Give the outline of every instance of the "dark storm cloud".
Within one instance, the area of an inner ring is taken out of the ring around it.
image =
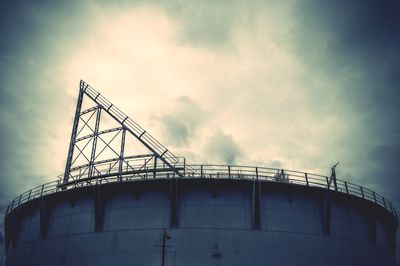
[[[0,263],[2,263],[4,248],[4,237],[2,232],[0,230]]]
[[[400,43],[400,5],[399,1],[374,1],[370,0],[364,1],[340,1],[332,1],[322,4],[318,1],[309,1],[299,7],[297,15],[299,19],[300,25],[303,29],[300,34],[296,36],[299,40],[299,56],[304,56],[304,61],[313,71],[317,68],[338,79],[353,73],[359,73],[363,76],[352,76],[353,87],[337,88],[337,90],[343,90],[353,103],[351,107],[360,107],[383,113],[382,119],[388,117],[394,118],[399,110],[400,93],[398,94],[400,77],[400,55],[399,51]]]
[[[367,108],[376,111],[389,108],[395,108],[389,115],[393,117],[398,110],[399,93],[397,92],[399,87],[400,55],[399,51],[400,37],[399,31],[400,25],[400,17],[398,16],[400,9],[398,1],[332,1],[322,4],[318,1],[309,1],[299,5],[295,13],[302,31],[294,34],[298,50],[297,53],[310,68],[310,75],[317,72],[340,80],[344,78],[351,78],[352,82],[351,86],[338,87],[337,90],[345,94],[348,108]]]
[[[222,132],[216,132],[209,140],[209,141],[205,148],[205,153],[209,158],[213,158],[221,162],[229,164],[234,164],[239,157],[240,157],[242,153],[240,148],[231,135],[228,135]]]
[[[178,120],[174,117],[169,115],[167,115],[162,118],[162,121],[164,124],[166,131],[168,137],[170,142],[175,144],[176,146],[180,146],[185,145],[188,143],[189,133],[189,129],[185,124],[183,121]]]
[[[50,139],[60,117],[73,115],[74,99],[66,98],[65,86],[59,89],[64,80],[62,71],[55,72],[62,58],[71,55],[74,51],[71,47],[81,45],[81,40],[92,33],[86,29],[98,18],[92,14],[102,8],[104,14],[111,14],[108,9],[128,10],[142,5],[166,11],[176,25],[179,32],[175,40],[180,45],[192,46],[215,52],[215,57],[227,50],[232,52],[229,56],[235,57],[237,50],[230,48],[244,44],[235,38],[240,30],[246,33],[243,39],[257,45],[244,48],[256,54],[249,59],[250,64],[233,68],[249,67],[265,60],[275,68],[274,53],[292,54],[287,59],[289,68],[293,57],[304,69],[303,84],[294,83],[293,89],[284,83],[277,83],[275,89],[267,88],[265,81],[272,79],[276,73],[269,69],[258,74],[263,80],[248,76],[245,87],[226,70],[220,82],[211,86],[216,92],[223,86],[231,86],[216,102],[216,107],[232,112],[236,105],[242,115],[253,107],[261,118],[258,124],[251,120],[252,112],[242,120],[250,120],[246,132],[280,127],[279,135],[270,135],[263,145],[288,143],[284,149],[279,149],[279,158],[262,157],[261,165],[287,167],[287,154],[301,165],[311,164],[329,168],[331,162],[341,161],[338,171],[340,178],[351,177],[351,181],[367,185],[396,202],[396,208],[400,209],[398,166],[400,159],[400,51],[400,18],[399,1],[344,1],[297,1],[282,3],[278,1],[169,1],[84,1],[3,1],[0,5],[0,133],[2,147],[0,154],[0,212],[5,209],[8,200],[29,187],[45,182],[46,178],[40,176],[40,156],[49,152],[42,148]],[[160,117],[168,140],[165,144],[185,147],[195,140],[196,135],[204,126],[201,122],[209,116],[195,104],[194,98],[181,98],[170,112]],[[203,152],[211,158],[233,164],[243,152],[245,145],[239,146],[235,141],[239,133],[222,128],[208,140]],[[319,129],[331,118],[338,123],[319,134],[312,132],[303,136],[290,133],[289,127],[314,126]],[[282,15],[292,9],[291,16],[284,16],[283,20],[267,19],[283,10]],[[286,96],[295,100],[281,103],[285,108],[274,106],[274,100],[284,100]],[[295,108],[302,104],[306,111],[311,110],[313,114],[302,117],[302,109]],[[304,152],[308,146],[317,146],[308,154]],[[293,76],[281,75],[284,80],[291,80]],[[111,15],[105,19],[111,23],[115,18]],[[211,64],[207,67],[216,71],[218,67]],[[207,92],[204,102],[214,92]],[[290,51],[277,49],[290,46]],[[300,95],[308,100],[296,99]],[[254,100],[245,102],[248,96]],[[91,45],[98,44],[96,39]],[[291,32],[282,32],[290,28]],[[231,136],[221,132],[230,132]],[[236,102],[232,101],[238,95]]]
[[[400,181],[399,177],[400,145],[400,2],[392,0],[376,1],[371,0],[363,1],[346,1],[342,0],[325,2],[313,1],[303,2],[294,9],[299,25],[299,35],[295,34],[297,54],[302,57],[311,76],[315,74],[330,77],[331,81],[338,80],[336,90],[329,93],[337,104],[320,110],[326,110],[326,114],[337,113],[346,121],[346,113],[356,114],[365,126],[356,134],[348,139],[347,145],[351,147],[352,152],[348,152],[346,157],[340,160],[353,161],[353,169],[348,173],[362,184],[366,184],[391,199],[397,209],[400,210]],[[318,106],[318,98],[313,103]],[[361,141],[361,145],[354,145]],[[400,234],[397,238],[399,244]]]
[[[376,187],[388,193],[388,197],[393,198],[400,207],[400,194],[397,189],[400,185],[398,163],[400,159],[400,23],[400,1],[345,1],[340,0],[327,2],[314,1],[302,2],[294,10],[302,31],[294,35],[297,52],[307,67],[309,75],[319,75],[331,78],[333,84],[338,85],[331,93],[331,97],[337,102],[326,109],[327,113],[336,113],[346,120],[346,113],[356,114],[364,124],[363,131],[349,139],[349,145],[362,139],[363,147],[355,149],[363,160],[358,163],[365,182],[375,183]],[[314,103],[318,106],[318,98]]]
[[[191,139],[195,135],[198,128],[203,122],[205,118],[205,112],[192,100],[186,97],[180,97],[174,105],[175,109],[161,117],[160,120],[163,125],[164,129],[164,134],[167,138],[168,142],[178,147],[184,146],[188,144]]]
[[[1,259],[3,259],[4,247],[4,235],[2,231],[3,229],[3,224],[0,224],[1,228],[0,232],[0,263],[2,263],[2,260]]]
[[[61,18],[66,15],[62,5],[58,3],[49,3],[37,1],[3,1],[1,5],[0,26],[0,135],[1,142],[0,157],[0,203],[1,207],[0,211],[4,211],[4,206],[18,193],[44,182],[50,177],[43,177],[37,166],[41,165],[40,160],[45,153],[44,148],[54,134],[52,125],[67,114],[58,108],[71,100],[57,87],[63,82],[62,77],[51,76],[50,71],[58,68],[57,61],[60,57],[58,44],[64,41],[68,44],[68,38],[62,37],[54,30],[57,24],[55,18],[57,14]],[[62,28],[67,26],[58,24]],[[62,33],[61,28],[56,29]]]

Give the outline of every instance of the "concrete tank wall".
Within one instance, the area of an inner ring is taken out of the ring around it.
[[[93,186],[60,192],[46,197],[44,202],[37,199],[26,203],[11,212],[6,218],[6,233],[9,239],[14,238],[9,245],[6,265],[86,265],[161,265],[163,235],[165,230],[170,239],[166,240],[165,265],[395,265],[393,236],[396,230],[397,221],[388,211],[365,200],[334,192],[326,194],[326,190],[295,185],[263,182],[258,185],[248,180],[184,179],[180,179],[176,183],[169,180],[152,180],[102,185],[96,190]],[[15,234],[11,233],[13,223],[15,227]]]

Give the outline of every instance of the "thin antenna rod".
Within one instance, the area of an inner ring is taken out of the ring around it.
[[[334,188],[336,192],[338,188],[337,187],[336,175],[336,171],[335,170],[338,165],[341,162],[339,161],[334,165],[332,166],[331,171],[331,175],[329,184],[329,186],[332,181],[334,182]],[[328,188],[329,190],[329,187]]]

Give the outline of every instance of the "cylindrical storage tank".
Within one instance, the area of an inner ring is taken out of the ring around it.
[[[51,191],[40,197],[24,196],[10,208],[5,218],[5,229],[7,252],[5,265],[97,266],[104,265],[239,265],[397,265],[394,253],[398,222],[395,212],[385,207],[388,202],[379,204],[369,199],[330,189],[284,182],[239,178],[211,178],[200,176],[192,177],[145,179],[128,182],[117,182],[80,186],[71,189]]]

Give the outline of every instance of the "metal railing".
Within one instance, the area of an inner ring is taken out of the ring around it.
[[[89,169],[91,166],[89,163],[75,167],[70,169],[70,178],[72,181],[66,184],[81,182],[84,180],[91,180],[99,178],[103,178],[118,175],[121,179],[123,176],[126,180],[138,177],[141,178],[147,178],[150,174],[154,174],[154,172],[168,172],[176,170],[182,170],[187,169],[190,167],[185,165],[185,158],[181,157],[174,157],[180,161],[171,168],[160,160],[156,162],[157,158],[152,154],[146,154],[142,155],[139,155],[123,157],[122,159],[118,158],[114,158],[95,162],[93,165],[93,173],[89,175]],[[60,183],[63,175],[59,175]]]
[[[387,210],[397,217],[396,210],[389,201],[379,194],[371,190],[347,181],[336,179],[336,187],[332,183],[330,177],[316,174],[282,169],[261,167],[229,165],[186,165],[184,159],[182,164],[177,164],[175,167],[184,174],[181,178],[174,169],[161,165],[156,168],[150,168],[144,163],[145,167],[137,168],[133,161],[139,158],[136,157],[126,163],[130,167],[125,167],[121,173],[117,164],[115,164],[113,160],[109,160],[99,163],[96,168],[96,175],[90,178],[85,178],[80,174],[85,166],[78,167],[70,170],[74,177],[73,181],[63,184],[62,179],[63,175],[59,175],[59,180],[50,182],[37,187],[23,193],[13,200],[9,205],[7,209],[6,214],[26,202],[38,198],[64,190],[76,189],[76,188],[114,182],[129,182],[146,179],[163,179],[178,178],[187,179],[196,178],[252,180],[293,184],[311,187],[317,187],[331,190],[365,199],[375,203]],[[147,160],[150,158],[144,156],[140,159]],[[136,165],[143,166],[142,162]]]

